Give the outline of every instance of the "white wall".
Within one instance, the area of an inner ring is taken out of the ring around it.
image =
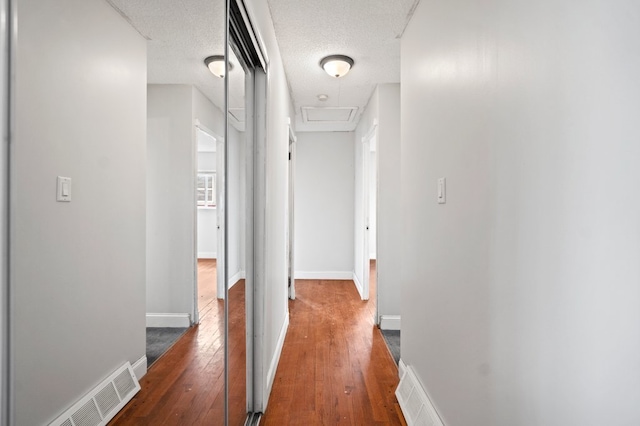
[[[173,313],[194,315],[195,252],[194,177],[195,164],[194,127],[192,115],[192,85],[148,85],[147,199],[147,313]]]
[[[20,4],[16,66],[16,124],[12,160],[12,267],[15,394],[15,425],[46,425],[126,361],[134,363],[145,356],[145,249],[146,41],[104,1],[71,0],[62,2],[22,0]],[[56,179],[58,175],[72,177],[72,202],[55,202]]]
[[[640,227],[639,157],[640,58],[637,54],[640,26],[637,1],[620,0],[512,2],[507,0],[442,2],[422,0],[402,40],[402,184],[403,238],[402,359],[415,369],[447,425],[640,425],[640,281],[638,231]],[[436,204],[436,178],[447,177],[447,204]]]
[[[264,322],[266,330],[265,364],[267,368],[264,379],[267,396],[270,391],[271,382],[279,357],[279,340],[286,329],[288,314],[287,296],[288,280],[286,250],[286,215],[288,192],[287,162],[288,158],[288,118],[295,116],[289,93],[288,86],[267,2],[255,0],[245,1],[253,20],[254,28],[258,32],[267,52],[269,63],[269,74],[267,100],[268,119],[267,123],[267,191],[268,209],[266,219],[266,240],[267,266],[265,288],[266,293]]]
[[[204,232],[196,243],[194,206],[195,176],[197,154],[195,122],[199,123],[219,136],[224,134],[223,113],[197,89],[188,85],[149,85],[148,96],[148,203],[147,218],[148,224],[147,247],[147,313],[189,314],[193,316],[197,307],[194,303],[194,285],[196,277],[196,244],[216,243],[217,232]],[[244,204],[241,186],[243,167],[241,163],[244,139],[235,129],[230,128],[230,141],[231,157],[229,190],[230,244],[228,261],[230,278],[244,269],[242,259],[244,248],[242,229],[244,225]],[[205,211],[215,215],[215,210]]]
[[[353,132],[302,132],[297,135],[295,190],[295,274],[296,278],[333,279],[351,279],[353,274],[354,254],[354,167]]]
[[[244,264],[245,242],[244,236],[246,203],[245,202],[245,142],[244,133],[229,125],[229,139],[228,143],[230,163],[228,167],[229,171],[229,180],[228,184],[229,194],[229,222],[228,226],[229,236],[229,253],[227,259],[229,263],[229,280],[234,280],[230,284],[235,284],[235,278],[244,272]],[[224,116],[218,107],[213,104],[196,88],[192,88],[192,96],[193,114],[192,118],[220,136],[224,135]],[[217,238],[217,233],[208,235],[208,239]],[[210,210],[211,214],[215,214],[215,210]]]
[[[377,228],[374,233],[370,233],[370,238],[377,238],[376,256],[377,260],[377,303],[378,315],[401,315],[401,302],[399,277],[402,260],[402,238],[401,175],[400,159],[401,155],[400,132],[400,84],[380,84],[374,92],[356,130],[355,144],[356,166],[356,253],[355,266],[358,279],[362,278],[362,250],[359,251],[358,242],[362,237],[361,228],[363,230],[361,205],[362,165],[362,137],[367,136],[376,120],[378,124],[376,130],[376,147],[378,183],[377,218]]]

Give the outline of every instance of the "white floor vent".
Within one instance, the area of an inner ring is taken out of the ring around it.
[[[140,386],[133,371],[131,364],[128,362],[118,369],[79,401],[59,417],[49,424],[49,426],[104,426],[127,404],[140,389]]]
[[[406,366],[398,387],[395,393],[403,413],[408,426],[444,426],[441,420],[427,395],[411,368]]]

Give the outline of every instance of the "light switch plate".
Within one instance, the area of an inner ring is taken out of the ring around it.
[[[67,177],[57,176],[57,191],[56,200],[59,202],[71,202],[71,178]]]
[[[445,204],[446,202],[446,179],[443,177],[437,179],[437,200],[439,204]]]

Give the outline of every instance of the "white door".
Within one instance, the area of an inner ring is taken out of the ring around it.
[[[226,156],[224,139],[217,139],[216,158],[216,202],[217,224],[217,259],[216,263],[217,281],[217,299],[223,299],[225,294],[225,283],[228,279],[225,275],[225,270],[226,254],[224,248],[224,235],[226,231],[225,216],[226,205],[225,204],[225,184]]]
[[[370,220],[369,198],[370,182],[370,139],[364,139],[362,149],[362,206],[363,218],[362,223],[364,227],[362,252],[363,276],[363,289],[362,300],[369,300],[370,272],[370,244],[369,240]]]
[[[288,224],[287,229],[288,233],[287,238],[288,280],[289,288],[289,298],[293,300],[295,299],[295,288],[294,265],[294,232],[295,228],[294,213],[295,173],[295,140],[290,136],[289,145],[288,177],[289,185],[287,220]]]

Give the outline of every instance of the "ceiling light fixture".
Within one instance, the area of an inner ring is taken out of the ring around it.
[[[317,96],[318,100],[323,101],[323,102],[328,100],[329,96],[325,94],[320,94]]]
[[[331,55],[326,57],[321,60],[320,65],[330,76],[337,78],[341,77],[347,74],[353,66],[354,62],[352,58],[344,55]]]
[[[220,55],[208,56],[210,57],[205,58],[204,62],[206,66],[207,66],[211,73],[220,78],[224,78],[225,74],[225,60],[224,56]],[[228,67],[230,72],[233,68],[233,64],[229,61]]]

